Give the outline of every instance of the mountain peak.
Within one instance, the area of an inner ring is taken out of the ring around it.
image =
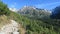
[[[35,7],[31,6],[26,6],[22,7],[25,8],[32,9],[30,8],[35,9],[37,9]]]

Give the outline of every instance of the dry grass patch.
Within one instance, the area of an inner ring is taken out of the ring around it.
[[[0,28],[4,25],[11,23],[10,22],[10,20],[6,17],[8,16],[3,15],[1,16],[0,17]]]

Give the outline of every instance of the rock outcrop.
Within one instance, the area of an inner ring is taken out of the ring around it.
[[[0,34],[19,34],[19,30],[18,32],[19,28],[19,25],[16,21],[12,20],[11,19],[11,23],[3,26],[2,28],[1,26]]]

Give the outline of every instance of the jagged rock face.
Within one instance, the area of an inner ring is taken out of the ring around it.
[[[32,14],[34,12],[32,11],[36,9],[34,7],[24,6],[23,8],[18,11],[18,13],[23,14]]]
[[[18,29],[19,31],[19,24],[13,20],[11,20],[11,23],[6,25],[1,28],[0,34],[19,34]]]
[[[18,13],[24,16],[26,16],[30,18],[37,18],[40,19],[45,17],[47,17],[45,18],[50,17],[51,11],[49,10],[36,8],[34,7],[26,6],[24,7],[18,11]],[[38,17],[36,17],[36,16],[37,16]]]

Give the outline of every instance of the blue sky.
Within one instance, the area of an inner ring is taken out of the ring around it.
[[[33,6],[38,8],[47,9],[51,10],[51,9],[55,8],[55,7],[60,5],[60,0],[2,0],[3,2],[7,4],[9,8],[14,8],[19,9],[23,7],[24,6]]]

